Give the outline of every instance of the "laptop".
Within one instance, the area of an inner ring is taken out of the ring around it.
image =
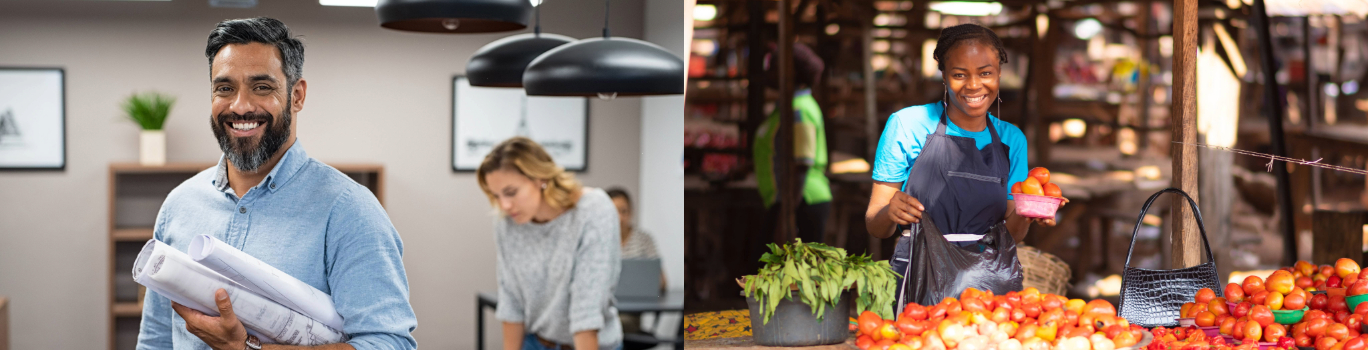
[[[618,298],[659,298],[661,294],[660,282],[661,278],[661,259],[622,259],[622,266],[618,284],[614,295]]]

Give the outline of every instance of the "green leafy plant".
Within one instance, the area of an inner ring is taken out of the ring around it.
[[[753,297],[762,304],[763,322],[767,324],[781,300],[792,300],[795,289],[801,302],[811,307],[815,316],[820,320],[827,306],[836,304],[845,290],[856,289],[857,313],[870,309],[886,319],[892,319],[896,279],[899,275],[893,271],[887,261],[875,261],[867,255],[848,256],[844,249],[832,247],[819,243],[803,243],[800,238],[794,243],[781,246],[769,243],[770,252],[763,255],[760,261],[766,264],[756,274],[745,276],[744,287],[746,297]]]
[[[151,93],[135,94],[131,96],[123,103],[122,108],[129,119],[135,122],[144,130],[162,130],[162,129],[176,98],[158,93],[152,92]]]

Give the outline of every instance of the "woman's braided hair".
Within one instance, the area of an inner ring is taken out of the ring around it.
[[[933,57],[937,62],[938,67],[941,71],[945,71],[945,55],[957,45],[968,42],[977,42],[991,46],[996,50],[999,57],[1000,65],[1008,62],[1007,53],[1000,38],[990,29],[976,24],[966,23],[943,29],[933,52]]]

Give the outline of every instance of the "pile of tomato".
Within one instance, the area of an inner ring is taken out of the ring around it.
[[[896,321],[882,319],[872,312],[863,312],[852,327],[857,331],[856,345],[861,349],[896,350],[1109,350],[1136,345],[1143,337],[1144,329],[1116,316],[1116,307],[1104,300],[1083,301],[1052,294],[1042,294],[1035,288],[999,295],[970,288],[957,298],[949,297],[934,305],[925,306],[910,302]]]

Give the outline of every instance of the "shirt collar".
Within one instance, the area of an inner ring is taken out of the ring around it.
[[[300,140],[296,139],[292,146],[288,149],[280,161],[263,180],[257,187],[265,188],[272,192],[285,185],[292,177],[309,159],[301,144]],[[211,183],[218,191],[223,192],[227,191],[229,187],[227,175],[227,169],[226,154],[220,158],[216,168],[216,175]]]

